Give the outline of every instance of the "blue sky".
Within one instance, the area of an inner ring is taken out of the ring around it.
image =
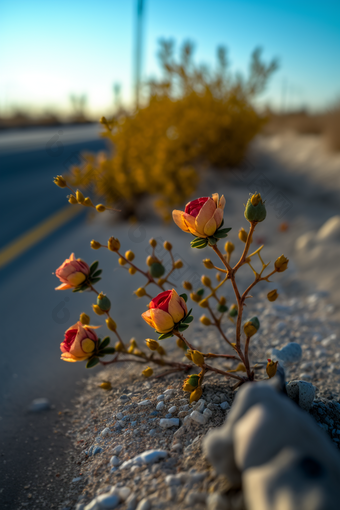
[[[51,110],[65,112],[70,108],[69,94],[87,94],[89,114],[97,115],[106,114],[113,104],[113,82],[119,82],[122,87],[123,100],[127,105],[132,99],[133,52],[136,0],[73,0],[53,2],[38,0],[2,0],[0,7],[0,115],[15,107],[27,108],[33,111]],[[314,108],[326,107],[340,95],[340,2],[327,0],[321,2],[300,0],[250,1],[204,0],[145,0],[143,77],[157,74],[157,42],[161,37],[172,38],[179,44],[188,38],[196,43],[196,59],[213,65],[217,46],[222,44],[228,47],[232,69],[246,73],[250,54],[256,45],[263,47],[265,58],[279,57],[280,69],[272,79],[261,101],[281,107],[284,82],[287,90],[286,106],[307,105]]]

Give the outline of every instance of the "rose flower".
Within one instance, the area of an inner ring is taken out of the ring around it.
[[[161,293],[152,300],[149,304],[149,309],[141,315],[145,321],[158,332],[163,334],[172,331],[174,328],[176,323],[180,322],[187,314],[187,307],[183,298],[178,295],[176,291],[173,289]]]
[[[188,203],[185,208],[185,211],[173,210],[173,221],[185,232],[188,232],[200,238],[206,238],[213,235],[220,226],[221,226],[223,218],[223,211],[225,204],[225,199],[223,195],[219,199],[219,195],[216,193],[209,197],[202,197]]]
[[[62,283],[62,284],[57,287],[56,290],[63,290],[76,287],[85,281],[88,276],[90,272],[90,269],[87,263],[86,263],[80,259],[76,259],[73,252],[68,260],[67,258],[60,267],[56,271],[56,275]]]
[[[72,326],[66,331],[64,340],[60,345],[62,353],[61,357],[64,361],[73,362],[82,361],[90,358],[95,350],[98,340],[97,334],[92,330],[100,326],[92,326],[84,325],[79,321],[74,325]]]

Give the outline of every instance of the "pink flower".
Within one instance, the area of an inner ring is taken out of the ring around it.
[[[161,293],[152,300],[149,304],[149,310],[148,310],[142,314],[143,319],[152,327],[161,334],[167,333],[173,330],[176,323],[180,322],[187,314],[187,307],[183,298],[178,295],[176,291],[173,289]]]
[[[83,325],[79,320],[75,325],[71,326],[65,333],[64,341],[60,345],[62,353],[61,357],[64,361],[73,362],[82,361],[90,358],[95,350],[98,340],[97,334],[92,330],[99,327],[97,326],[93,326]]]
[[[172,214],[174,222],[185,232],[188,232],[200,238],[205,238],[213,235],[221,225],[223,218],[223,211],[225,204],[225,199],[223,195],[219,199],[219,195],[216,193],[209,197],[202,197],[188,203],[185,208],[185,211],[174,210]]]
[[[90,272],[90,268],[85,262],[80,259],[76,259],[73,252],[68,260],[67,258],[62,265],[56,270],[56,275],[62,283],[62,284],[57,287],[56,290],[63,290],[76,287],[85,281]]]

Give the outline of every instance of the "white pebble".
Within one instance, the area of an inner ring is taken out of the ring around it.
[[[122,450],[123,449],[123,445],[118,445],[114,447],[112,451],[112,452],[114,455],[118,455]]]
[[[165,429],[168,428],[176,426],[178,427],[179,425],[179,419],[177,418],[167,418],[169,419],[164,418],[162,419],[160,419],[160,427]]]
[[[222,409],[223,410],[231,409],[230,408],[230,404],[226,401],[225,401],[221,403],[220,406]]]
[[[201,399],[197,401],[194,406],[194,410],[198,411],[198,412],[202,413],[205,407],[205,403],[206,403],[204,399]]]
[[[105,428],[101,433],[102,438],[103,437],[107,437],[106,436],[110,435],[111,432],[109,428]]]
[[[170,413],[175,413],[177,409],[177,407],[175,406],[173,406],[169,408],[168,411]]]
[[[182,405],[180,408],[181,411],[185,411],[189,409],[190,407],[190,405],[188,404],[184,404],[186,405]]]
[[[164,391],[164,395],[171,395],[175,394],[175,390],[173,389],[168,389]]]
[[[151,508],[151,504],[149,500],[150,499],[144,498],[139,503],[136,510],[150,510]]]
[[[115,467],[119,465],[120,463],[120,461],[118,457],[116,456],[112,456],[110,460],[110,464]]]
[[[164,401],[161,401],[157,404],[156,409],[156,410],[160,410],[159,411],[163,410],[165,406]]]
[[[203,412],[203,414],[206,418],[207,420],[210,419],[213,413],[212,412],[210,409],[206,408]]]
[[[157,461],[161,459],[166,458],[168,454],[168,452],[164,450],[148,450],[133,458],[126,461],[122,464],[120,469],[124,469],[129,468],[132,466],[139,466],[147,464],[152,464]]]
[[[139,402],[138,405],[143,406],[147,406],[151,404],[151,401],[149,400],[146,400]]]
[[[189,416],[191,417],[189,418],[199,424],[204,425],[206,422],[206,417],[198,411],[194,410]]]
[[[118,493],[119,497],[124,501],[130,496],[131,490],[129,487],[124,486],[124,487],[115,488],[115,492]],[[111,491],[112,493],[112,490]]]

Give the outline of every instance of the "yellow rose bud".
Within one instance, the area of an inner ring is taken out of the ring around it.
[[[79,204],[83,204],[85,199],[84,195],[80,192],[82,191],[77,190],[76,193],[76,197],[77,201]]]
[[[222,295],[219,299],[219,303],[222,305],[225,305],[226,303],[226,298],[223,296]]]
[[[278,273],[279,272],[283,272],[287,269],[289,260],[283,255],[281,255],[281,256],[277,258],[274,264],[274,266]]]
[[[186,345],[184,341],[182,339],[178,338],[177,337],[176,343],[178,347],[184,350],[186,350]]]
[[[112,385],[111,384],[109,381],[104,381],[98,386],[101,388],[107,391],[111,390],[112,389]]]
[[[153,351],[156,351],[158,349],[159,345],[159,344],[156,340],[150,339],[146,339],[146,343],[148,348]]]
[[[202,284],[208,287],[212,286],[211,285],[211,281],[209,277],[204,275],[202,275],[201,280]]]
[[[81,313],[79,318],[80,322],[84,325],[89,325],[90,323],[90,317],[85,313]]]
[[[191,392],[190,397],[190,403],[192,403],[199,400],[201,397],[203,392],[201,387],[200,386],[195,389],[195,390]]]
[[[158,354],[162,356],[166,355],[166,352],[164,348],[160,345],[157,348],[157,350]]]
[[[117,343],[116,341],[115,348],[116,352],[125,352],[125,349],[123,344],[121,343],[123,342],[118,341]]]
[[[221,280],[221,275],[218,271],[215,276],[217,281],[220,282]]]
[[[153,263],[157,263],[158,261],[158,259],[157,258],[152,256],[148,256],[146,260],[146,264],[150,267]]]
[[[267,294],[267,298],[270,302],[274,302],[277,299],[279,295],[277,291],[277,289],[275,289],[271,291]]]
[[[94,207],[94,205],[89,197],[86,197],[84,200],[83,205],[90,207]]]
[[[136,348],[133,350],[133,354],[134,354],[140,357],[145,357],[145,353],[143,353],[140,349]]]
[[[116,331],[117,326],[114,320],[110,317],[109,316],[106,320],[106,322],[108,329],[112,331]]]
[[[158,285],[162,286],[166,281],[166,279],[164,278],[159,278],[157,284],[158,282]]]
[[[233,243],[229,241],[228,240],[225,244],[225,252],[229,254],[230,254],[234,251],[235,247]]]
[[[130,344],[133,348],[137,348],[137,343],[134,337],[130,339]]]
[[[137,271],[135,267],[130,267],[129,269],[129,273],[132,275],[134,275],[136,272]]]
[[[177,260],[174,264],[174,268],[177,269],[179,269],[183,267],[183,262],[181,260]]]
[[[55,177],[53,182],[59,187],[61,188],[65,188],[67,185],[66,181],[61,175],[57,175],[59,176]]]
[[[148,367],[142,371],[143,376],[147,378],[153,375],[153,369],[150,367]]]
[[[168,251],[171,251],[172,249],[172,244],[170,242],[166,241],[163,244],[164,249]]]
[[[203,262],[204,266],[208,269],[213,269],[214,267],[213,263],[212,262],[210,259],[204,259]]]
[[[260,323],[257,317],[254,317],[245,323],[243,328],[246,335],[249,338],[256,334],[258,330],[260,327]]]
[[[201,377],[197,374],[193,374],[190,376],[186,377],[186,379],[185,379],[182,387],[183,391],[190,392],[194,391],[198,386],[200,378]]]
[[[245,243],[246,243],[248,235],[244,228],[241,228],[239,231],[238,236],[241,241]]]
[[[119,240],[113,237],[110,237],[108,241],[108,248],[110,251],[117,252],[120,248],[121,245],[120,244]]]
[[[278,361],[275,362],[270,359],[266,360],[268,361],[266,368],[266,372],[269,378],[271,378],[275,376],[277,371]]]
[[[190,292],[190,296],[193,301],[199,303],[201,300],[201,296],[196,293],[192,292],[191,294]]]
[[[100,249],[101,245],[102,244],[94,240],[92,240],[91,243],[91,248],[96,250],[99,249]]]
[[[207,316],[203,315],[200,317],[200,321],[203,325],[208,326],[212,325],[210,320]]]
[[[194,363],[199,366],[202,366],[204,363],[204,358],[203,354],[199,351],[197,350],[193,350],[191,353],[191,358]]]
[[[125,258],[130,261],[133,261],[135,257],[135,255],[131,250],[127,250],[125,254]]]
[[[128,352],[130,354],[132,354],[134,351],[135,348],[132,344],[128,349],[127,353]]]
[[[204,299],[200,301],[199,302],[199,306],[205,308],[207,308],[209,304],[208,299]]]
[[[105,116],[103,116],[101,117],[99,122],[104,125],[108,124],[107,123],[107,118],[106,120]]]
[[[189,352],[185,353],[185,358],[186,356],[188,360],[192,361],[191,354],[192,353]]]
[[[149,241],[149,243],[153,248],[157,246],[157,241],[155,239],[151,238]]]
[[[75,196],[71,194],[68,197],[68,202],[73,205],[79,204],[78,203],[78,202]]]
[[[146,291],[145,288],[141,287],[139,288],[134,292],[137,297],[142,297],[146,295]]]
[[[105,314],[105,310],[104,312],[97,304],[92,304],[93,311],[98,315],[101,315]]]
[[[99,212],[103,212],[107,209],[106,208],[103,204],[100,204],[96,205],[96,210]]]
[[[124,266],[127,262],[124,258],[120,257],[118,260],[119,264],[122,266]]]
[[[189,282],[188,281],[184,281],[183,284],[182,283],[184,289],[190,291],[192,290],[192,284]]]

